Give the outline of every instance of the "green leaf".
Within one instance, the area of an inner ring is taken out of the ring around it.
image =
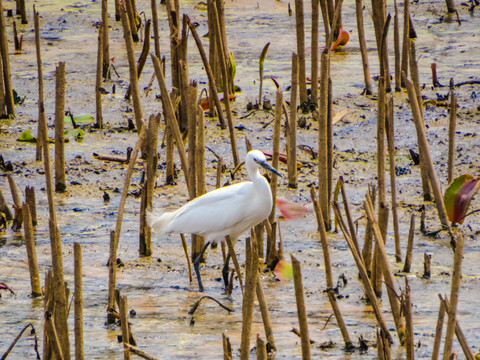
[[[74,121],[77,122],[91,122],[95,120],[94,116],[91,114],[80,114],[76,116],[74,116]],[[71,117],[67,115],[67,116],[64,117],[65,122],[71,122]]]
[[[229,52],[230,64],[230,78],[233,83],[233,79],[234,80],[236,73],[236,66],[234,57],[232,52]]]
[[[36,138],[32,136],[32,135],[29,129],[26,130],[22,132],[17,140],[17,141],[24,142],[29,142],[36,143],[37,141],[37,139]]]
[[[70,138],[73,137],[77,140],[81,139],[84,137],[85,133],[82,129],[78,128],[74,129],[69,129],[64,131],[64,135],[66,138]]]
[[[448,217],[451,222],[456,222],[462,224],[466,213],[473,197],[476,193],[480,185],[478,179],[474,179],[472,175],[466,173],[454,179],[446,190],[444,196],[444,202]]]
[[[259,59],[260,71],[261,75],[263,72],[263,66],[265,59],[270,43],[271,42],[268,42],[263,49]]]

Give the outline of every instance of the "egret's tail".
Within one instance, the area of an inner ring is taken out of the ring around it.
[[[165,212],[159,215],[155,215],[151,212],[147,212],[147,223],[155,233],[160,234],[164,234],[167,226],[174,218],[176,214],[175,212]]]

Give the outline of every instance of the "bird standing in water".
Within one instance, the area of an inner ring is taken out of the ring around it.
[[[259,172],[260,166],[280,176],[277,171],[267,163],[264,154],[257,150],[252,150],[247,154],[245,162],[250,180],[214,190],[192,200],[173,212],[166,212],[158,216],[150,215],[148,221],[153,231],[160,235],[170,233],[188,233],[206,237],[206,241],[222,240],[228,235],[233,240],[237,239],[240,235],[266,219],[272,210],[273,201],[269,183]]]

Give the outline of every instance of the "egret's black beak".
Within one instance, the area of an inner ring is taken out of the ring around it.
[[[283,177],[280,173],[266,162],[262,162],[258,161],[259,165],[260,165],[267,170],[271,171],[272,172],[281,177]]]

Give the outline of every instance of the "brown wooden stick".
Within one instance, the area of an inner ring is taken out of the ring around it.
[[[267,355],[266,342],[261,339],[259,334],[257,334],[256,348],[257,350],[256,354],[257,356],[257,360],[267,360]]]
[[[407,244],[407,248],[405,258],[405,262],[403,270],[403,272],[409,273],[410,272],[412,256],[413,248],[414,237],[415,225],[415,214],[412,213],[410,220],[410,225],[408,239]]]
[[[374,217],[374,209],[368,194],[367,194],[364,208],[367,216],[372,225],[375,240],[379,251],[379,255],[382,262],[383,275],[387,286],[387,292],[398,336],[401,344],[404,344],[405,340],[405,325],[400,312],[400,303],[395,288],[396,290],[393,274],[390,268],[383,238],[380,228]]]
[[[123,344],[127,343],[128,345],[130,337],[128,322],[128,300],[126,296],[121,296],[120,294],[119,299],[119,307],[120,317],[122,336],[122,342]],[[129,360],[130,358],[130,353],[129,348],[124,346],[124,360]]]
[[[139,252],[140,256],[151,256],[152,252],[152,237],[151,228],[145,224],[147,224],[146,217],[147,211],[152,209],[153,198],[158,160],[157,152],[158,138],[158,129],[161,117],[161,114],[151,115],[149,120],[147,132],[148,132],[147,138],[146,153],[145,155],[146,159],[145,169],[146,177],[142,190],[140,218],[139,241]]]
[[[344,181],[342,176],[340,176],[339,179],[341,190],[343,204],[348,227],[349,227],[350,232],[350,236],[356,247],[356,249],[359,254],[361,253],[360,248],[356,234],[356,230],[353,221],[347,196],[345,189]]]
[[[18,190],[18,188],[12,175],[11,174],[7,174],[7,177],[11,193],[13,202],[16,207],[20,207],[23,205],[22,204]]]
[[[400,236],[399,218],[398,215],[396,178],[395,159],[396,150],[395,152],[394,126],[394,111],[393,98],[390,94],[387,98],[386,130],[389,160],[389,164],[391,203],[394,233],[395,253],[396,262],[402,262]],[[400,83],[397,84],[400,90]]]
[[[299,58],[296,53],[292,53],[292,74],[291,87],[290,110],[290,118],[287,127],[287,156],[288,178],[288,188],[297,188],[297,174],[296,151],[296,139],[297,117],[297,93],[299,86]],[[296,2],[303,2],[303,0],[296,0]]]
[[[84,352],[83,329],[83,310],[82,269],[82,249],[80,243],[75,242],[74,245],[74,302],[74,322],[75,344],[75,359],[80,360],[84,359]]]
[[[102,17],[103,33],[102,44],[103,46],[102,51],[103,59],[102,70],[102,74],[103,78],[107,79],[111,78],[110,66],[109,45],[109,31],[108,8],[108,0],[102,0]]]
[[[311,93],[310,98],[311,102],[318,105],[318,75],[319,67],[318,69],[319,61],[318,55],[319,41],[319,1],[312,1],[311,5],[312,5],[311,45]]]
[[[30,275],[30,279],[32,292],[31,293],[33,297],[37,297],[42,295],[38,265],[35,244],[31,214],[30,209],[27,203],[23,203],[22,207],[23,211],[24,223],[24,231],[26,248],[29,267]]]
[[[65,62],[59,62],[56,68],[56,80],[55,113],[55,164],[54,162],[55,170],[55,192],[66,192],[65,160],[65,152],[64,145],[65,141],[64,134],[64,130],[65,98]]]
[[[374,292],[372,284],[368,276],[362,257],[358,253],[354,244],[350,237],[342,216],[341,215],[339,206],[337,202],[333,202],[333,208],[343,234],[345,238],[359,270],[359,274],[366,293],[374,312],[377,322],[378,326],[382,329],[391,343],[393,342],[387,326],[384,319],[379,306],[378,300]]]
[[[329,248],[328,245],[327,232],[326,234],[325,224],[321,208],[318,202],[316,192],[314,187],[312,186],[310,191],[312,202],[314,206],[319,234],[322,246],[324,261],[325,270],[326,284],[327,289],[333,288],[333,279]]]
[[[273,329],[267,304],[260,277],[258,276],[256,286],[256,293],[261,313],[265,331],[265,335],[270,348],[276,351],[276,347],[273,333]]]
[[[33,226],[37,226],[38,223],[37,218],[36,206],[35,191],[34,187],[27,186],[25,189],[25,202],[28,204],[31,216],[32,224]],[[8,218],[8,213],[7,215],[7,220]]]
[[[319,203],[321,207],[324,219],[326,231],[330,230],[330,207],[328,189],[328,116],[328,88],[329,66],[329,47],[326,47],[322,53],[321,58],[320,84],[319,101],[319,108],[318,155],[318,177]]]
[[[414,333],[413,322],[412,307],[410,286],[409,286],[407,277],[405,277],[405,284],[404,297],[402,307],[402,311],[404,315],[406,324],[405,329],[405,334],[406,356],[407,360],[414,360],[414,353],[415,349],[414,342]]]
[[[225,238],[228,248],[230,255],[234,264],[235,270],[237,274],[238,279],[242,293],[243,296],[244,292],[244,288],[242,278],[240,265],[239,265],[232,240],[229,235],[226,235]]]
[[[129,76],[132,95],[134,113],[137,130],[139,133],[144,124],[143,115],[143,109],[141,103],[138,82],[138,75],[135,57],[134,47],[132,37],[134,33],[129,23],[129,16],[124,6],[120,4],[120,0],[114,0],[119,3],[119,7],[122,23],[125,43],[129,65]],[[130,3],[130,1],[126,1],[128,7]]]
[[[395,92],[401,92],[401,63],[400,44],[400,40],[399,17],[399,13],[396,0],[394,2],[394,63],[395,77],[394,75],[395,81]]]
[[[474,360],[474,357],[470,350],[470,347],[467,342],[463,332],[457,320],[456,319],[455,330],[455,334],[461,346],[464,353],[466,359],[469,360]],[[446,314],[447,313],[448,315],[450,310],[450,305],[447,297],[446,296],[444,300],[440,295],[440,298],[444,305]]]
[[[272,166],[276,169],[278,169],[279,163],[280,141],[281,131],[282,107],[283,99],[283,94],[280,88],[277,88],[276,95],[275,109],[274,126],[273,136],[272,155]],[[273,205],[272,206],[272,210],[269,216],[269,221],[271,225],[275,221],[276,203],[277,194],[278,178],[276,174],[272,173],[271,177],[270,186],[272,194]]]
[[[428,172],[428,176],[431,183],[438,214],[441,223],[446,229],[450,229],[450,224],[446,212],[439,181],[434,168],[429,148],[428,141],[426,137],[424,124],[417,100],[416,92],[412,82],[408,78],[406,82],[409,99],[417,132],[418,143],[420,151],[424,156],[425,164]]]
[[[298,320],[299,321],[300,335],[301,340],[302,356],[303,359],[310,359],[310,341],[304,297],[304,292],[301,269],[300,262],[292,255],[291,256],[293,271],[294,284],[296,300]]]
[[[187,22],[200,54],[209,81],[210,95],[214,102],[219,120],[220,127],[225,130],[226,126],[221,105],[216,87],[216,83],[215,79],[214,74],[210,65],[200,38],[195,27],[187,16]]]
[[[409,7],[409,2],[404,2],[403,17],[403,29],[402,44],[401,67],[401,73],[406,75],[401,75],[401,87],[407,87],[404,80],[404,76],[408,76],[408,71],[410,54],[409,53],[410,48],[409,31],[409,20],[410,16]]]
[[[153,25],[154,43],[155,55],[159,58],[161,58],[160,49],[160,40],[158,22],[158,21],[157,0],[151,0],[152,18]]]
[[[249,360],[250,345],[250,341],[252,326],[253,309],[256,291],[256,287],[258,276],[258,255],[256,249],[256,240],[254,236],[246,239],[246,261],[245,288],[242,305],[242,326],[240,352],[240,359]],[[252,235],[254,235],[252,231]]]
[[[130,30],[131,34],[130,35],[133,41],[134,42],[138,42],[139,40],[136,23],[136,10],[134,7],[133,0],[125,0],[123,6],[125,7]],[[121,5],[120,7],[120,13],[121,11]]]
[[[456,238],[456,242],[453,265],[452,284],[451,282],[450,300],[449,309],[447,309],[448,319],[444,343],[443,360],[449,360],[452,352],[453,340],[456,324],[456,318],[462,273],[462,265],[463,255],[464,239],[463,235],[460,231]]]
[[[454,92],[453,86],[454,82],[453,77],[450,80],[450,94],[449,92],[450,101],[449,112],[450,110],[449,123],[449,131],[448,154],[448,159],[447,182],[450,183],[454,180],[454,171],[455,149],[455,144],[456,122],[456,118],[457,98]]]
[[[433,360],[437,360],[439,355],[441,342],[442,340],[442,334],[445,315],[445,307],[444,302],[442,297],[439,293],[438,295],[439,297],[441,301],[440,300],[440,305],[438,313],[436,329],[435,331],[434,344],[432,350],[432,355],[431,359]]]
[[[102,94],[100,89],[102,86],[102,81],[104,65],[103,60],[104,62],[103,53],[104,47],[103,43],[104,39],[104,32],[108,30],[106,30],[103,23],[100,23],[99,26],[98,43],[97,50],[97,58],[96,81],[95,91],[96,109],[96,127],[99,129],[103,129],[102,99],[101,98]]]
[[[35,11],[35,6],[34,9],[34,25],[35,33],[36,55],[37,62],[38,84],[38,126],[37,133],[36,156],[36,160],[41,162],[43,154],[42,150],[43,142],[43,136],[47,137],[47,133],[43,134],[44,128],[42,123],[46,123],[46,119],[44,105],[44,96],[43,75],[41,53],[40,46],[41,48],[40,40],[40,36],[39,13]],[[1,0],[0,1],[0,7],[1,5]]]
[[[140,76],[146,63],[147,58],[150,51],[150,34],[151,20],[147,20],[145,27],[144,43],[142,49],[137,65],[137,74],[139,80]],[[125,95],[125,99],[129,99],[131,94],[131,85],[130,83]]]
[[[153,65],[154,63],[155,72],[160,88],[163,100],[165,105],[164,110],[167,123],[173,133],[178,152],[180,157],[182,168],[187,186],[190,199],[194,199],[192,186],[191,186],[188,174],[188,162],[182,138],[176,117],[174,108],[169,96],[163,72],[160,65],[160,61],[155,55],[151,54]]]
[[[5,92],[5,100],[7,112],[6,113],[10,116],[15,117],[14,103],[12,86],[10,70],[10,66],[7,35],[5,19],[2,15],[0,18],[0,50],[2,59],[3,73],[3,81]],[[0,0],[0,9],[3,9],[3,5],[2,0]],[[4,109],[0,109],[3,114]]]
[[[118,314],[116,311],[115,301],[116,279],[117,262],[116,255],[116,238],[115,231],[111,229],[110,234],[110,239],[109,258],[108,262],[109,272],[108,300],[107,311],[107,324],[111,324],[115,323]]]
[[[327,294],[339,328],[341,332],[345,345],[346,350],[355,348],[350,338],[347,327],[344,321],[339,307],[335,297],[335,291],[332,289],[327,289]]]
[[[369,68],[368,56],[367,51],[365,36],[364,24],[363,17],[363,0],[356,0],[356,14],[358,37],[362,61],[363,67],[362,65],[363,70],[365,86],[365,95],[372,95],[372,85],[371,76]]]
[[[9,221],[13,219],[12,213],[6,201],[2,191],[0,190],[0,211],[4,213],[7,221]]]
[[[222,332],[223,353],[224,354],[223,359],[226,360],[232,360],[232,351],[230,341],[228,337],[226,336],[224,332]]]
[[[228,84],[230,83],[230,78],[227,69],[227,65],[224,57],[220,56],[220,64],[222,73],[224,96],[224,100],[225,108],[227,115],[227,122],[228,126],[233,158],[235,167],[240,164],[238,152],[232,115],[230,107],[230,103],[229,96],[230,92]],[[217,36],[217,44],[220,54],[225,54],[224,46],[221,36]],[[216,16],[217,32],[220,27],[219,13],[216,9]],[[214,4],[214,10],[216,7]]]
[[[298,79],[298,89],[300,104],[302,104],[308,101],[308,96],[306,82],[306,71],[305,48],[305,34],[304,15],[303,0],[295,0],[296,37],[298,60],[298,65],[297,75],[295,75]],[[292,75],[294,70],[292,64]],[[293,88],[293,81],[292,86]],[[296,105],[295,108],[296,111]]]
[[[134,354],[144,359],[151,360],[157,360],[160,358],[155,357],[152,355],[128,343],[123,343],[125,349],[126,348],[127,348],[129,352]]]

